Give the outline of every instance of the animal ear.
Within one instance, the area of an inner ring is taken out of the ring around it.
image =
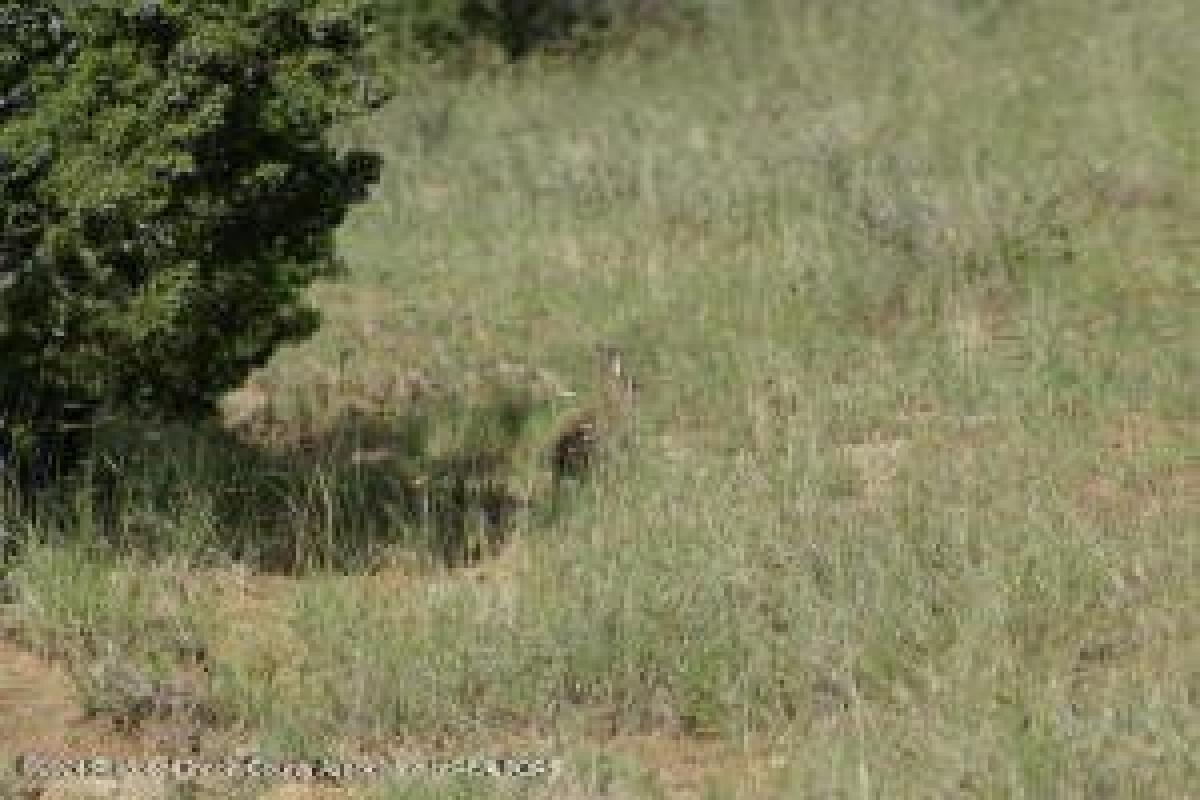
[[[605,366],[611,371],[614,376],[619,378],[624,377],[623,359],[620,351],[615,347],[608,345],[602,345],[597,348],[599,356],[603,359]]]

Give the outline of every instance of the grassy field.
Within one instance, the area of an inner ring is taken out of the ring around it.
[[[9,524],[25,542],[10,562],[2,630],[26,671],[0,680],[0,710],[51,707],[23,725],[0,721],[0,752],[226,755],[253,751],[272,759],[534,754],[563,760],[553,779],[369,782],[358,795],[261,783],[156,787],[166,797],[1101,798],[1200,796],[1200,202],[1199,5],[1193,2],[886,0],[869,4],[782,0],[745,4],[703,39],[611,55],[583,65],[537,64],[465,80],[415,79],[355,136],[387,156],[383,183],[342,232],[347,280],[313,289],[327,322],[315,339],[282,352],[229,401],[223,427],[111,431],[91,473],[34,508],[6,499]],[[544,456],[575,416],[594,409],[603,424],[604,452],[584,479],[555,481]],[[610,409],[595,349],[616,348],[641,387],[633,411]]]

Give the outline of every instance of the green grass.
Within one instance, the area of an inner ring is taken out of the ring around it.
[[[311,755],[399,740],[458,755],[516,742],[568,758],[572,773],[550,787],[486,788],[500,796],[664,796],[683,792],[653,758],[599,756],[613,737],[661,737],[685,753],[715,739],[750,764],[692,780],[701,797],[1183,797],[1200,784],[1196,548],[1200,529],[1199,254],[1200,108],[1187,102],[1187,76],[1200,74],[1200,12],[1189,2],[922,2],[762,4],[703,41],[644,60],[623,53],[582,67],[532,66],[484,79],[415,85],[354,134],[387,156],[383,184],[342,232],[350,279],[314,290],[327,324],[312,341],[280,353],[252,382],[269,400],[238,436],[209,430],[170,430],[154,441],[119,433],[107,453],[117,489],[103,514],[84,488],[30,525],[39,535],[14,566],[20,636],[83,665],[105,641],[124,642],[129,660],[166,675],[182,661],[171,630],[210,643],[205,700],[231,730],[251,731],[268,753]],[[632,436],[583,484],[554,495],[536,458],[553,426],[599,390],[591,354],[600,343],[620,347],[644,387]],[[519,499],[499,554],[465,570],[442,565],[447,539],[469,538],[486,482]],[[277,573],[249,635],[230,633],[240,607],[217,589],[241,558]],[[506,457],[493,475],[457,474],[447,463],[487,451]],[[467,495],[469,508],[417,513],[418,498],[454,507]],[[384,449],[381,460],[353,463],[354,451]],[[422,797],[401,785],[379,796]]]

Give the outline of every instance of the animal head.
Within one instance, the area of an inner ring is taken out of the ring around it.
[[[605,372],[605,381],[606,393],[610,401],[615,402],[623,408],[627,408],[632,405],[640,389],[639,383],[628,371],[623,355],[617,348],[606,345],[602,345],[597,348],[597,354]]]

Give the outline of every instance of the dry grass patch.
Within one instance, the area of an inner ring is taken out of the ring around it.
[[[1145,526],[1149,522],[1191,517],[1200,507],[1200,424],[1190,420],[1169,420],[1132,412],[1105,426],[1101,436],[1103,466],[1084,479],[1078,490],[1080,512],[1092,519],[1127,522],[1131,533],[1148,530]]]

